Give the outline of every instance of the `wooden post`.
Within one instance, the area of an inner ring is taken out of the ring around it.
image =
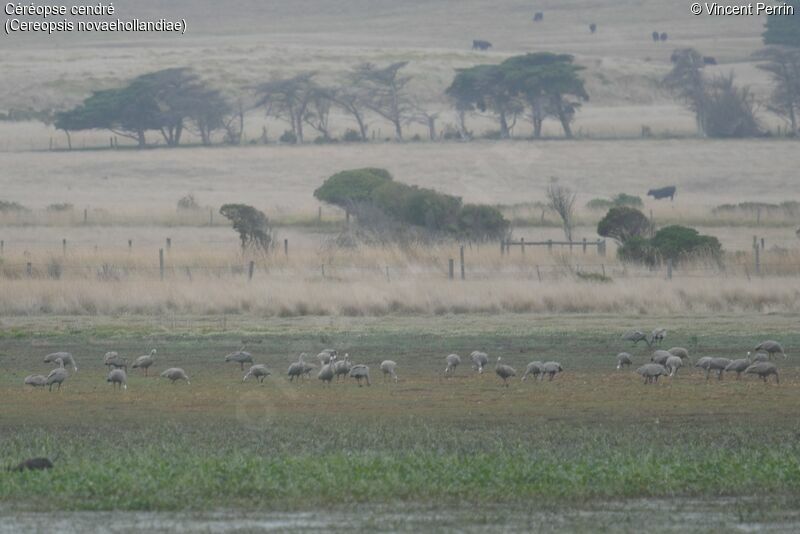
[[[129,252],[132,252],[132,239],[128,239],[128,244]]]
[[[159,249],[159,257],[160,279],[164,281],[164,251],[163,249]]]
[[[321,205],[318,209],[318,222],[321,222],[322,218],[322,210]]]
[[[597,245],[598,255],[602,257],[606,257],[606,244],[605,240],[598,239],[597,241]]]
[[[670,257],[667,261],[667,278],[668,280],[672,280],[673,261]]]
[[[550,253],[552,253],[552,249],[553,245],[552,239],[549,239],[547,245],[549,254]]]
[[[88,223],[88,209],[85,208],[84,210],[83,217],[83,223],[86,224]]]
[[[765,239],[763,236],[760,240],[761,248],[762,251],[764,251],[765,247]]]
[[[505,253],[505,240],[503,239],[502,238],[500,242],[501,248],[501,255],[502,257]]]
[[[31,277],[32,275],[32,264],[31,262],[27,262],[26,267],[26,272],[28,277]]]
[[[4,241],[2,240],[0,240],[0,254],[3,254],[4,252]]]
[[[284,239],[284,248],[285,256],[288,257],[288,238]]]
[[[346,210],[346,226],[349,227],[350,223],[350,214],[349,210]]]
[[[186,265],[185,269],[187,277],[191,283],[192,280],[192,277],[190,267]]]
[[[755,251],[755,273],[760,276],[760,251],[758,247],[759,246],[756,246]]]
[[[170,250],[171,248],[171,238],[167,237],[166,240],[166,246],[167,250]]]
[[[451,280],[455,279],[454,278],[454,259],[450,258],[448,261],[449,268],[448,273],[448,278]]]
[[[606,277],[606,273],[604,264],[601,264],[602,273],[603,277]]]
[[[520,240],[521,251],[524,256],[525,253],[525,241],[524,237],[521,237]]]
[[[213,226],[213,209],[209,207],[209,226]]]
[[[321,266],[321,273],[323,280],[325,277],[325,267],[324,262]]]
[[[109,139],[110,147],[110,148],[114,148],[114,140],[112,135]]]
[[[753,238],[753,249],[757,249],[758,247],[758,241],[757,236],[754,235]]]
[[[537,276],[540,283],[542,280],[542,278],[539,266],[537,263],[536,268]]]
[[[248,281],[251,281],[253,277],[254,269],[254,262],[252,259],[249,263],[248,272]]]
[[[584,236],[582,243],[583,249],[583,254],[586,254],[587,250],[587,240]]]
[[[385,268],[387,282],[391,282],[389,272],[389,268],[388,264]]]
[[[461,245],[460,250],[460,265],[461,279],[464,280],[465,278],[465,270],[464,251],[464,247],[465,246]]]
[[[63,238],[62,241],[62,251],[65,256],[66,253],[67,246],[67,242],[66,238]]]
[[[757,225],[760,225],[761,219],[761,207],[757,208],[757,222],[756,220]]]

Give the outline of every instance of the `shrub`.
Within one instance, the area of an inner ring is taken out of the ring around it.
[[[609,277],[600,273],[591,273],[578,271],[575,274],[578,280],[583,281],[595,283],[609,283],[613,280]]]
[[[615,206],[623,206],[642,207],[643,203],[642,199],[638,196],[625,194],[626,193],[619,193],[612,201]]]
[[[459,230],[461,234],[469,238],[481,240],[492,238],[503,237],[507,232],[509,227],[509,223],[497,208],[491,206],[471,204],[467,204],[462,207],[459,217]]]
[[[354,129],[347,129],[344,134],[342,138],[343,142],[362,142],[363,140],[360,133]]]
[[[296,135],[290,130],[287,130],[280,136],[279,141],[287,144],[296,144],[298,140]]]
[[[659,263],[660,259],[657,251],[652,246],[649,239],[640,236],[636,236],[627,240],[617,251],[618,258],[622,261],[636,263],[641,263],[651,267]]]
[[[46,209],[47,212],[64,212],[73,211],[74,207],[72,203],[54,203],[47,206]]]
[[[372,192],[372,199],[375,205],[384,212],[405,223],[426,228],[431,231],[440,232],[455,232],[458,227],[458,218],[461,207],[461,200],[456,197],[439,193],[434,190],[392,182],[383,185]]]
[[[662,259],[671,259],[675,262],[704,255],[717,259],[721,256],[722,248],[720,243],[716,237],[699,234],[696,229],[677,225],[672,225],[660,229],[651,240],[652,246],[657,249]]]
[[[620,243],[624,243],[633,237],[644,237],[650,230],[650,222],[642,212],[634,208],[628,207],[615,207],[610,209],[603,219],[598,224],[597,232],[599,236],[609,237]]]
[[[596,198],[589,201],[586,205],[587,209],[598,210],[605,210],[609,209],[614,206],[613,201],[606,199],[600,198]]]
[[[177,203],[177,208],[180,210],[197,210],[201,208],[192,194],[188,194],[180,199]]]
[[[251,206],[240,204],[225,204],[220,209],[220,213],[231,221],[234,229],[239,233],[241,244],[243,250],[249,247],[260,249],[267,252],[273,243],[272,229],[266,216],[264,213]]]
[[[0,213],[19,212],[25,212],[30,211],[29,209],[16,202],[12,201],[8,201],[0,200]]]
[[[314,197],[321,201],[333,204],[348,209],[359,203],[372,201],[372,191],[391,181],[392,177],[389,172],[383,169],[371,168],[358,169],[342,171],[328,178],[323,185],[314,191]]]

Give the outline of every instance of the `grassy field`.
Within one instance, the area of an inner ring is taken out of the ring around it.
[[[532,499],[543,505],[644,497],[790,496],[800,490],[800,468],[795,436],[800,376],[793,360],[781,361],[781,385],[765,384],[752,377],[707,382],[699,372],[684,368],[675,379],[646,387],[632,371],[615,371],[615,353],[628,347],[617,338],[623,329],[663,324],[671,329],[667,344],[687,346],[695,358],[705,355],[739,357],[763,337],[780,337],[790,355],[800,339],[790,331],[797,316],[660,317],[643,322],[635,316],[488,316],[373,319],[291,319],[267,321],[243,318],[222,330],[218,318],[189,317],[156,327],[151,318],[89,319],[32,318],[10,321],[3,327],[0,389],[4,410],[0,455],[7,464],[36,454],[58,455],[57,468],[47,473],[1,473],[0,499],[21,509],[106,510],[176,510],[258,506],[266,510],[398,501],[522,503]],[[330,345],[371,366],[373,386],[359,388],[352,382],[325,387],[315,379],[297,385],[286,382],[284,371],[300,350],[312,353]],[[504,389],[491,369],[479,376],[464,363],[454,378],[442,379],[443,357],[453,350],[465,355],[478,347],[522,370],[530,360],[560,360],[567,371],[552,382],[518,382]],[[113,391],[103,380],[102,354],[111,348],[131,357],[158,347],[157,370],[180,365],[191,375],[191,386],[131,373],[128,392]],[[59,392],[25,390],[21,379],[30,372],[47,370],[40,357],[53,350],[72,350],[80,367]],[[274,373],[261,385],[241,382],[241,371],[221,358],[247,337],[257,362],[267,363]],[[398,384],[382,384],[378,363],[387,357],[399,362]],[[636,360],[643,363],[649,355],[643,348],[634,350]]]

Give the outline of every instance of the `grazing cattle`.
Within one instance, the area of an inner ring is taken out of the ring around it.
[[[660,38],[660,36],[659,32],[655,31],[653,32],[652,33],[652,40],[655,42],[659,42]]]
[[[489,49],[492,45],[490,42],[483,40],[473,40],[472,50],[478,50],[485,51]]]
[[[596,23],[591,23],[589,26],[590,31],[592,34],[596,33],[597,27]]]
[[[663,42],[667,41],[668,37],[667,33],[666,32],[662,32],[659,37],[661,39],[659,40]]]
[[[544,21],[543,20],[544,16],[543,13],[544,12],[536,12],[534,15],[533,21],[536,22]]]
[[[670,198],[671,202],[673,200],[676,193],[676,186],[668,186],[656,189],[652,189],[647,192],[647,196],[652,196],[656,200],[667,198]]]
[[[710,56],[703,56],[703,63],[706,65],[717,65],[717,61],[714,57]]]

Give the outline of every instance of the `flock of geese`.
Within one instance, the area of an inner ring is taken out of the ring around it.
[[[721,357],[702,357],[693,366],[705,371],[706,381],[710,378],[711,372],[716,372],[718,380],[722,380],[723,372],[735,372],[738,381],[743,373],[757,375],[766,383],[769,376],[775,376],[775,382],[779,384],[779,374],[777,366],[771,361],[774,356],[781,355],[785,360],[787,356],[781,344],[773,340],[766,340],[747,353],[746,358],[732,359]],[[644,384],[657,383],[660,376],[674,377],[685,362],[691,362],[688,350],[681,347],[674,347],[667,350],[654,350],[649,362],[639,367],[636,372],[644,378]],[[649,335],[637,330],[628,332],[622,336],[623,340],[631,341],[636,345],[642,340],[650,347],[656,343],[661,343],[666,336],[666,329],[658,328]],[[622,352],[617,355],[617,370],[632,365],[633,359],[630,353]]]
[[[705,370],[707,381],[713,371],[721,381],[724,372],[735,372],[738,380],[743,374],[756,374],[765,381],[772,375],[779,384],[778,368],[771,360],[775,355],[787,356],[778,341],[767,340],[756,346],[745,358],[733,360],[721,357],[702,357],[693,366]],[[316,377],[329,387],[332,382],[354,378],[359,385],[371,385],[369,367],[364,364],[354,364],[346,352],[340,360],[336,349],[325,349],[317,355],[320,367]],[[691,362],[688,350],[681,347],[674,347],[667,350],[655,350],[648,362],[637,369],[646,384],[657,383],[660,376],[674,377],[685,362]],[[45,356],[44,362],[58,365],[48,375],[32,374],[24,378],[24,384],[34,387],[47,387],[51,391],[55,385],[59,391],[69,376],[66,365],[71,366],[74,372],[79,371],[74,356],[68,352],[55,352]],[[254,364],[253,355],[242,348],[225,356],[224,361],[238,363],[242,371],[249,365],[242,382],[252,378],[261,383],[272,374],[265,364]],[[106,379],[114,388],[127,389],[128,360],[113,351],[105,354],[103,362],[109,369]],[[520,380],[524,382],[530,377],[541,380],[547,375],[551,381],[564,370],[561,364],[555,361],[528,363]],[[287,375],[290,382],[308,379],[317,366],[306,361],[307,353],[302,353],[297,361],[289,365]],[[660,328],[647,335],[640,331],[629,331],[621,337],[636,344],[644,340],[650,348],[653,344],[663,342],[667,330]],[[517,376],[517,370],[502,362],[502,357],[497,357],[494,371],[507,388],[509,379]],[[131,367],[142,371],[145,377],[156,360],[157,351],[153,348],[150,353],[136,358]],[[489,363],[488,353],[474,350],[469,356],[474,370],[482,374]],[[398,381],[397,362],[385,359],[379,366],[384,380]],[[170,367],[159,375],[173,383],[182,380],[191,383],[188,375],[182,368]],[[444,377],[453,376],[462,361],[458,354],[449,354],[445,359]],[[617,370],[633,365],[633,356],[626,351],[616,355]]]

